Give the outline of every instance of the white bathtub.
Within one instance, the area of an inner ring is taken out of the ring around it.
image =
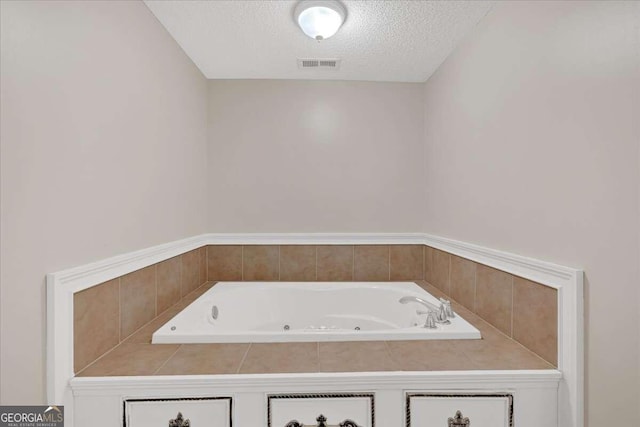
[[[398,303],[402,296],[416,296],[439,306],[439,300],[412,282],[373,283],[369,282],[317,282],[311,283],[289,282],[268,283],[256,282],[219,282],[153,334],[152,343],[199,343],[341,341],[387,340],[462,339],[480,339],[480,332],[457,314],[448,325],[437,324],[437,329],[422,328],[426,316],[416,312],[426,310],[423,305],[413,302],[406,304]]]

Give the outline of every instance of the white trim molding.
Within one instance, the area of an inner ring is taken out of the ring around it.
[[[360,372],[350,373],[252,374],[155,376],[107,377],[77,377],[70,382],[75,395],[134,394],[134,391],[152,389],[156,396],[171,395],[175,392],[177,379],[180,386],[193,390],[202,389],[205,393],[215,389],[225,389],[231,387],[234,393],[266,390],[278,392],[321,387],[327,387],[335,391],[345,391],[355,389],[410,389],[428,386],[432,388],[445,388],[453,386],[465,388],[493,388],[498,389],[507,387],[528,388],[555,388],[562,375],[558,370],[530,370],[512,371],[489,370],[481,371]]]
[[[583,403],[584,350],[583,317],[583,273],[580,269],[561,266],[472,244],[421,233],[340,233],[205,234],[129,253],[82,266],[47,275],[47,397],[50,404],[73,404],[70,383],[72,379],[74,392],[97,382],[103,387],[114,381],[121,387],[130,381],[152,381],[147,379],[133,378],[123,379],[74,379],[73,362],[73,294],[101,283],[206,245],[317,244],[361,244],[376,245],[399,244],[424,244],[557,289],[559,301],[558,326],[558,369],[562,374],[559,387],[558,424],[563,427],[580,427],[584,426]],[[465,372],[469,380],[473,378],[474,372]]]
[[[212,233],[206,235],[207,244],[216,245],[299,245],[305,244],[318,245],[381,245],[404,244],[424,244],[424,234],[420,233],[278,233],[266,233],[220,234]]]

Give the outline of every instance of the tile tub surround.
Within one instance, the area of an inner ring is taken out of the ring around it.
[[[195,298],[196,292],[206,281],[206,247],[196,249],[89,288],[74,294],[74,372],[80,371],[117,346],[145,325],[151,322],[163,313],[176,313]]]
[[[81,377],[104,376],[247,374],[281,373],[343,372],[417,371],[554,369],[552,365],[533,352],[509,337],[462,306],[454,302],[453,308],[482,332],[483,340],[398,341],[344,342],[196,344],[151,344],[151,338],[154,331],[179,311],[179,307],[173,307],[136,332],[104,356],[76,375]],[[187,300],[193,300],[214,285],[209,282],[196,290]],[[444,295],[438,289],[420,280],[420,285],[435,296]]]
[[[479,316],[508,336],[526,346],[552,364],[557,367],[558,318],[557,290],[437,249],[423,245],[208,245],[207,249],[207,281],[369,281],[426,280],[445,295]]]
[[[423,280],[424,276],[424,245],[209,245],[207,249],[207,280],[212,281],[373,281]]]
[[[192,301],[205,281],[239,281],[243,280],[278,281],[351,281],[356,280],[379,281],[397,280],[424,281],[433,285],[432,289],[460,304],[468,312],[474,314],[557,367],[557,290],[424,245],[209,245],[166,260],[74,294],[74,371],[78,372],[124,341],[139,343],[151,327],[154,331]]]
[[[557,367],[558,339],[558,295],[556,289],[534,282],[513,275],[427,246],[425,252],[425,280],[433,285],[449,298],[457,302],[495,327],[503,333],[519,342]]]

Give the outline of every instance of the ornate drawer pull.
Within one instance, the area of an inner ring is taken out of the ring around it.
[[[458,410],[453,418],[451,417],[448,418],[448,427],[470,427],[470,421],[468,417],[463,417],[463,416],[460,410]]]
[[[316,419],[317,423],[315,426],[307,425],[303,424],[296,420],[292,420],[283,427],[360,427],[353,420],[347,419],[337,425],[330,425],[326,424],[327,419],[324,415],[320,414]]]
[[[181,412],[178,412],[177,417],[174,419],[170,419],[169,422],[168,427],[190,427],[190,420],[188,419],[184,420],[183,416]]]

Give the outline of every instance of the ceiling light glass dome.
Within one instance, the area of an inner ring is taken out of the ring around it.
[[[299,3],[295,10],[295,17],[296,21],[304,33],[310,37],[317,40],[322,40],[333,36],[338,30],[344,22],[346,15],[346,10],[338,1],[324,0],[304,0]]]

